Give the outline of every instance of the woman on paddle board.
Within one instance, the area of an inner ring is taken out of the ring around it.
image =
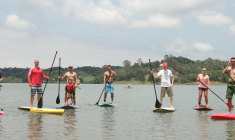
[[[105,89],[104,100],[104,105],[106,102],[107,93],[111,93],[111,96],[112,104],[114,104],[114,93],[113,78],[115,76],[117,76],[116,72],[111,69],[112,68],[111,65],[108,65],[107,68],[107,70],[104,74],[104,85]]]
[[[195,79],[199,82],[199,89],[198,87],[199,92],[198,105],[199,107],[201,104],[201,100],[203,92],[204,92],[205,101],[206,103],[206,107],[210,107],[208,105],[208,86],[211,91],[211,87],[209,77],[207,74],[207,70],[208,69],[204,68],[202,70],[202,73],[198,75],[199,76]]]
[[[38,96],[37,97],[38,102],[41,96],[43,91],[42,90],[42,83],[41,78],[48,79],[49,79],[49,77],[45,75],[44,75],[43,71],[39,66],[39,60],[36,60],[34,61],[35,67],[29,69],[28,76],[28,81],[30,88],[31,86],[31,91],[30,108],[34,107],[33,106],[33,103],[35,94],[37,93]]]
[[[231,114],[232,104],[233,93],[234,95],[235,93],[235,80],[234,82],[235,78],[235,57],[232,57],[228,63],[226,68],[223,71],[223,73],[228,75],[229,77],[228,83],[229,81],[227,88],[226,97],[228,100],[228,107],[229,109],[228,114]]]
[[[175,108],[173,106],[173,94],[172,87],[174,84],[174,75],[173,75],[171,70],[167,69],[168,65],[165,61],[162,66],[163,66],[163,69],[158,72],[156,76],[151,70],[151,72],[155,78],[159,78],[160,76],[161,80],[161,91],[160,104],[164,103],[163,102],[163,99],[165,95],[165,93],[167,93],[169,98],[170,98],[170,102],[171,108]]]

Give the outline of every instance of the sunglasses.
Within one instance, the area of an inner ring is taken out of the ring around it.
[[[231,62],[235,62],[235,61],[231,61]]]

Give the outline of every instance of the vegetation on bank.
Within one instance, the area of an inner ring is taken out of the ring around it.
[[[159,72],[158,71],[163,68],[159,65],[163,63],[163,62],[167,62],[169,67],[172,71],[175,76],[175,82],[178,84],[182,84],[191,83],[195,82],[197,76],[201,71],[203,67],[207,68],[207,73],[210,77],[210,80],[216,83],[223,83],[227,82],[227,76],[221,73],[222,71],[227,64],[227,62],[222,60],[214,59],[209,58],[205,60],[198,60],[194,61],[190,59],[181,56],[177,57],[170,55],[165,55],[162,61],[157,60],[152,61],[152,65],[155,72]],[[127,84],[129,80],[133,84],[147,84],[151,83],[151,79],[150,72],[149,63],[144,63],[140,58],[133,64],[128,60],[123,60],[123,66],[112,66],[112,69],[116,71],[118,75],[115,79],[115,83],[122,84]],[[100,67],[85,66],[81,67],[74,68],[75,73],[76,71],[80,77],[80,83],[103,83],[103,75],[106,70],[106,66]],[[27,82],[27,75],[29,68],[0,68],[3,74],[4,80],[3,82],[10,83],[18,83]],[[49,82],[58,82],[57,75],[58,77],[58,67],[54,67]],[[67,68],[61,68],[61,73],[63,74],[67,72]],[[44,70],[44,73],[47,75],[49,72],[49,68]],[[159,85],[160,79],[156,79],[156,83]]]

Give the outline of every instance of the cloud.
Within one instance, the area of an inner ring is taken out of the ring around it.
[[[218,13],[214,11],[208,11],[204,12],[200,12],[197,16],[197,19],[200,20],[198,21],[204,24],[219,26],[223,25],[230,24],[232,23],[232,19],[226,16],[221,13]]]
[[[194,44],[193,42],[193,46],[200,52],[212,52],[213,50],[213,48],[210,44],[206,43],[199,42],[195,42]]]
[[[188,49],[189,44],[184,40],[179,38],[177,38],[174,42],[170,43],[166,46],[166,51],[168,52],[172,52],[176,53],[181,54],[187,51]]]
[[[164,15],[159,14],[157,15],[153,15],[149,17],[145,20],[137,21],[133,21],[135,22],[131,23],[130,27],[133,28],[177,28],[181,26],[182,24],[181,20],[176,18],[172,18],[164,16]]]
[[[23,30],[32,29],[36,28],[37,27],[33,24],[31,24],[24,20],[19,18],[18,16],[14,14],[9,14],[11,15],[7,15],[6,18],[5,22],[6,26],[17,29]]]
[[[191,16],[202,11],[218,11],[221,4],[221,0],[183,0],[179,1],[165,0],[130,0],[132,1],[124,0],[113,1],[111,0],[68,0],[59,1],[53,0],[32,1],[24,0],[14,0],[24,9],[29,9],[29,11],[38,11],[41,8],[42,13],[47,14],[59,14],[66,17],[72,18],[79,21],[85,21],[94,24],[105,26],[112,26],[110,27],[120,26],[128,28],[165,28],[173,29],[183,26],[182,21],[184,17]],[[219,24],[224,24],[228,22],[228,17],[217,15],[220,20],[215,17],[211,18]],[[207,17],[202,16],[198,15],[201,22],[207,23],[210,22],[206,20]],[[36,10],[32,10],[32,8],[36,9]]]
[[[235,24],[234,24],[229,27],[229,31],[233,34],[235,34]]]

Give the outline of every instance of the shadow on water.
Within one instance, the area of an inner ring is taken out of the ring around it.
[[[227,140],[235,140],[235,121],[228,121],[226,125],[226,126]]]
[[[28,131],[28,136],[26,136],[30,139],[38,139],[42,137],[42,132],[41,134],[42,130],[42,116],[44,115],[37,113],[29,113],[29,119],[28,128],[29,126]]]
[[[113,139],[115,136],[114,132],[115,116],[115,107],[104,107],[102,121],[103,126],[102,129],[102,139]]]
[[[68,110],[66,110],[64,120],[64,130],[65,128],[64,133],[64,134],[67,138],[67,136],[72,137],[76,137],[77,128],[77,124],[76,113],[75,113],[76,111],[72,109]]]

